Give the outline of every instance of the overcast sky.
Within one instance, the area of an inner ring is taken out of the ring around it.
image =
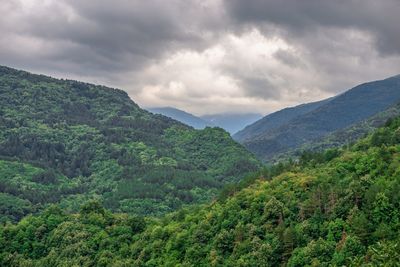
[[[169,106],[180,108],[198,115],[225,112],[259,112],[265,114],[289,106],[322,99],[342,92],[360,83],[400,74],[400,0],[210,0],[0,0],[0,64],[62,78],[68,78],[108,85],[126,90],[135,102],[144,107]]]

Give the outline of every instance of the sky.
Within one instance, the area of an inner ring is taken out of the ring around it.
[[[400,74],[400,0],[216,0],[0,0],[0,64],[60,78],[68,78],[120,88],[126,91],[134,101],[143,107],[156,107],[169,106],[179,108],[197,115],[217,113],[238,113],[255,112],[266,114],[290,106],[320,100],[343,92],[360,83],[381,79]]]

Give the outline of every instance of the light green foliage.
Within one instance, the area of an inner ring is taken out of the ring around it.
[[[60,80],[38,75],[34,75],[0,66],[0,192],[4,193],[4,207],[12,207],[7,215],[0,214],[0,221],[9,220],[16,221],[23,215],[40,210],[51,203],[58,203],[67,211],[76,211],[82,203],[94,198],[113,211],[121,211],[146,215],[157,215],[172,211],[182,206],[211,200],[225,184],[239,181],[243,176],[259,167],[260,163],[242,147],[233,141],[227,133],[220,129],[208,129],[197,131],[174,120],[142,110],[123,91],[74,81]],[[10,203],[9,199],[15,199],[15,205]]]
[[[17,224],[8,224],[0,227],[0,266],[63,266],[69,263],[85,266],[252,266],[398,266],[400,234],[399,220],[400,200],[399,196],[400,182],[399,162],[400,146],[398,139],[400,118],[350,148],[341,150],[334,157],[318,154],[310,154],[297,163],[285,164],[262,170],[253,177],[248,175],[246,181],[223,192],[219,200],[210,204],[182,209],[158,219],[145,219],[124,214],[113,214],[95,202],[89,202],[76,215],[66,215],[53,206],[38,216],[25,218]],[[376,135],[386,137],[375,143]]]
[[[27,163],[21,163],[17,161],[10,161],[0,160],[0,194],[1,198],[0,205],[1,212],[0,221],[14,220],[18,220],[28,213],[36,211],[38,206],[47,203],[53,203],[59,201],[62,196],[68,195],[70,191],[78,190],[82,183],[76,179],[69,179],[62,175],[51,170],[46,170],[40,167],[36,167]]]

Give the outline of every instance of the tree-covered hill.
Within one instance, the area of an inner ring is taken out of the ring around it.
[[[299,148],[306,143],[312,143],[321,139],[335,132],[355,125],[387,109],[400,101],[400,76],[395,76],[387,79],[361,84],[333,98],[324,101],[303,105],[290,109],[283,110],[267,116],[261,120],[247,127],[234,137],[246,147],[264,161],[270,161],[280,155]]]
[[[94,201],[84,205],[78,214],[68,215],[56,207],[49,208],[39,216],[28,216],[18,223],[0,226],[0,256],[1,266],[252,266],[398,266],[400,233],[400,117],[348,148],[304,155],[299,162],[283,164],[261,171],[250,185],[243,188],[233,187],[220,196],[219,200],[207,205],[183,209],[159,219],[143,219],[122,214],[112,214]]]
[[[234,139],[240,142],[245,142],[245,141],[254,139],[259,136],[263,135],[270,130],[278,128],[288,123],[296,118],[300,116],[308,113],[329,102],[331,98],[320,101],[303,104],[293,107],[289,107],[270,114],[247,126],[233,135]]]
[[[271,162],[278,162],[285,160],[289,158],[296,159],[305,152],[320,152],[327,149],[332,148],[337,148],[345,145],[349,145],[355,142],[359,139],[364,137],[378,128],[383,126],[387,121],[400,116],[400,102],[379,113],[367,119],[343,129],[341,129],[319,139],[306,143],[299,148],[292,150],[282,154],[277,154],[277,156],[271,158]]]
[[[0,66],[0,212],[0,221],[20,219],[24,215],[39,210],[51,203],[57,203],[67,211],[76,211],[81,204],[90,199],[98,199],[106,207],[114,211],[143,214],[160,214],[174,210],[185,204],[199,203],[210,200],[224,184],[239,181],[245,174],[258,168],[260,164],[249,152],[232,140],[227,132],[218,128],[209,128],[199,131],[164,116],[152,114],[139,108],[124,91],[70,80],[60,80]]]

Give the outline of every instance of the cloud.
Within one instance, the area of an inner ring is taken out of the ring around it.
[[[277,51],[274,57],[289,66],[283,73],[279,73],[283,66],[271,71],[281,77],[291,79],[287,86],[294,87],[302,83],[310,89],[305,92],[301,95],[311,95],[313,90],[334,94],[339,93],[359,83],[375,79],[379,79],[394,75],[400,70],[400,16],[396,15],[400,12],[400,2],[396,0],[375,1],[371,0],[329,1],[307,0],[301,1],[291,0],[285,1],[263,0],[250,0],[246,1],[234,0],[226,0],[225,5],[231,22],[239,33],[255,27],[265,36],[276,36],[292,46],[291,51],[283,49]],[[298,87],[299,93],[303,90]]]
[[[3,35],[2,39],[7,38],[23,48],[29,44],[35,44],[32,48],[34,52],[46,51],[45,55],[41,54],[40,58],[44,65],[54,61],[58,62],[58,68],[63,69],[63,65],[69,66],[72,73],[80,74],[84,72],[94,75],[102,75],[115,71],[137,70],[150,62],[155,61],[167,53],[183,48],[200,49],[207,46],[212,34],[206,29],[200,27],[201,20],[205,20],[211,25],[216,12],[209,12],[210,7],[204,2],[192,1],[190,5],[185,1],[173,0],[168,2],[159,0],[139,1],[117,0],[112,2],[104,0],[87,0],[83,1],[73,0],[48,0],[40,3],[23,0],[3,0],[1,5],[5,15],[2,20],[2,30],[7,36]],[[4,54],[12,52],[5,44],[1,47]]]
[[[256,112],[267,113],[291,105],[317,100],[334,95],[362,82],[383,78],[400,73],[400,3],[396,0],[342,0],[330,1],[308,0],[300,1],[242,0],[116,0],[111,2],[106,0],[1,0],[0,5],[0,64],[12,66],[64,78],[70,78],[104,84],[125,89],[135,101],[144,106],[174,106],[199,114],[219,112]]]
[[[139,82],[140,94],[131,91],[132,97],[149,106],[156,106],[167,105],[189,110],[198,114],[232,111],[267,113],[284,106],[297,104],[300,97],[303,101],[312,101],[316,99],[330,96],[331,95],[314,87],[315,80],[306,78],[307,69],[290,66],[275,57],[277,52],[295,55],[296,51],[282,39],[264,37],[257,29],[240,35],[228,34],[219,40],[216,45],[201,52],[189,51],[179,52],[160,61],[141,72],[139,76],[131,78]],[[298,83],[291,83],[294,79]]]
[[[246,1],[236,0],[226,0],[225,5],[231,16],[231,20],[240,25],[248,23],[253,24],[271,23],[278,27],[282,27],[290,32],[290,34],[300,36],[305,32],[316,31],[314,29],[323,28],[357,29],[369,32],[374,35],[377,46],[380,52],[385,53],[400,53],[400,18],[398,15],[400,10],[400,2],[397,0],[385,0],[381,1],[369,0],[342,0],[330,1],[308,0],[299,1],[293,0],[282,1],[268,0],[250,0]]]

